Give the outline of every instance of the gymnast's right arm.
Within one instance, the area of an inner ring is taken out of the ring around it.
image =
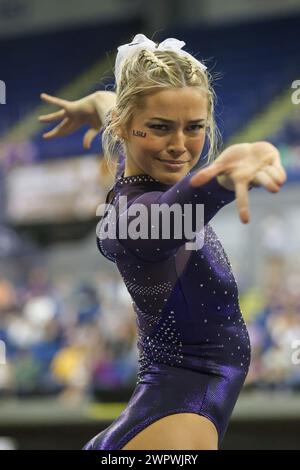
[[[83,146],[88,149],[96,135],[99,133],[104,123],[105,116],[110,109],[115,106],[116,100],[116,92],[100,90],[85,97],[79,100],[71,101],[52,96],[45,93],[41,93],[41,98],[47,103],[59,106],[61,109],[55,112],[39,116],[40,123],[51,123],[57,121],[61,121],[51,130],[43,134],[44,139],[48,139],[65,136],[71,134],[84,125],[90,126],[83,138]]]

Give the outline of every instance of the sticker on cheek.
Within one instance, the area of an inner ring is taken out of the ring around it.
[[[133,135],[136,136],[140,137],[145,138],[147,134],[146,133],[146,132],[135,130],[133,130]]]

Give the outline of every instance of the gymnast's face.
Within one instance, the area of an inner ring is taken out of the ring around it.
[[[181,179],[197,164],[204,146],[207,120],[207,99],[204,93],[193,87],[167,89],[156,91],[143,97],[125,133],[121,134],[125,141],[126,147],[126,163],[124,176],[131,176],[139,174],[147,174],[160,181],[167,184],[174,184]]]

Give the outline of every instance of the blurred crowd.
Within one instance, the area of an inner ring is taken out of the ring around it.
[[[280,149],[281,159],[284,165],[291,174],[295,174],[299,178],[300,170],[300,105],[294,107],[290,115],[280,129],[273,134],[269,136],[267,140],[271,141],[275,145]]]
[[[251,342],[252,355],[250,370],[245,384],[250,387],[273,389],[300,389],[300,270],[298,266],[293,268],[286,263],[284,257],[280,255],[276,255],[264,260],[265,264],[264,269],[265,278],[261,289],[256,288],[246,291],[241,297],[242,308],[245,315]]]
[[[0,339],[5,346],[6,364],[0,366],[0,395],[27,396],[51,394],[58,394],[69,401],[80,400],[98,390],[128,389],[136,383],[137,360],[135,320],[130,299],[125,287],[120,279],[102,272],[92,279],[84,279],[75,286],[71,278],[64,276],[52,279],[44,266],[35,266],[29,270],[27,279],[21,283],[14,283],[4,276],[0,276]]]
[[[123,282],[116,274],[102,272],[75,285],[69,277],[63,276],[52,279],[44,266],[35,266],[29,270],[26,282],[14,283],[2,275],[0,279],[0,338],[6,347],[6,365],[0,365],[0,396],[25,396],[57,394],[68,401],[80,400],[100,391],[107,392],[124,389],[130,390],[135,386],[138,363],[138,354],[136,344],[136,323],[131,301]],[[248,327],[252,348],[252,361],[246,384],[247,388],[300,388],[300,270],[286,270],[284,257],[274,256],[264,261],[264,282],[259,290],[256,286],[241,293],[240,304]]]
[[[286,254],[289,249],[289,240],[282,236],[279,223],[267,216],[266,221],[269,225],[265,242],[266,254],[269,248],[276,248],[277,253],[260,260],[261,279],[257,281],[258,286],[246,289],[241,296],[241,304],[248,328],[251,342],[252,356],[250,369],[245,385],[251,388],[300,389],[300,280],[299,253],[294,246],[294,251],[288,262]],[[294,106],[293,111],[278,131],[267,139],[271,141],[279,148],[282,161],[288,173],[288,180],[295,178],[298,183],[300,174],[300,113],[299,106]],[[292,230],[298,225],[292,225],[288,230]],[[295,201],[295,210],[299,209]]]

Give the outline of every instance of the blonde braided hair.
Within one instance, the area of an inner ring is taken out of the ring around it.
[[[136,109],[141,107],[141,98],[149,93],[164,89],[188,87],[194,87],[206,93],[208,103],[207,136],[209,140],[209,148],[206,161],[211,162],[216,156],[221,138],[214,119],[215,94],[211,84],[212,79],[208,71],[200,68],[197,61],[189,57],[180,55],[173,51],[166,51],[142,49],[134,56],[123,62],[119,80],[116,84],[116,91],[117,97],[115,107],[108,112],[104,124],[102,138],[102,144],[105,157],[108,163],[121,153],[126,153],[126,143],[119,136],[119,129],[129,127],[133,116]]]

